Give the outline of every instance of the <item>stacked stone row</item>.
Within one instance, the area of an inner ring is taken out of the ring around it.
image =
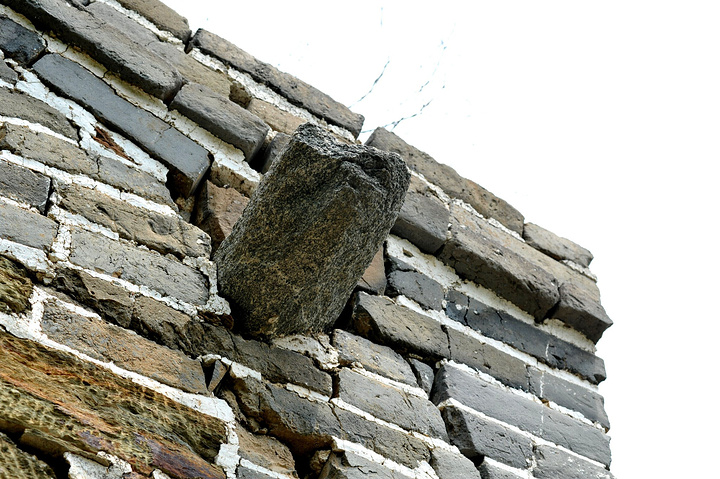
[[[596,385],[606,377],[602,360],[594,356],[594,344],[611,323],[601,306],[585,249],[525,222],[513,207],[383,129],[377,130],[367,144],[400,154],[414,172],[410,190],[392,234],[361,280],[343,315],[329,334],[280,338],[269,344],[231,333],[233,320],[226,301],[217,294],[212,253],[230,230],[260,179],[297,126],[309,120],[328,129],[343,141],[355,142],[363,118],[307,84],[260,61],[221,38],[200,29],[193,36],[185,20],[159,2],[134,0],[82,2],[55,0],[2,0],[0,10],[0,241],[3,282],[1,325],[0,445],[7,457],[50,478],[58,461],[91,476],[113,469],[118,477],[366,477],[367,473],[394,478],[609,477],[608,421]],[[52,394],[38,394],[32,384],[39,384]]]

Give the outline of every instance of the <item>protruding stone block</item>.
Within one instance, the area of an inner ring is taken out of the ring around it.
[[[359,279],[380,247],[395,221],[409,183],[409,173],[400,157],[371,148],[341,144],[319,127],[307,123],[298,128],[283,156],[274,164],[254,193],[245,211],[230,235],[221,245],[215,257],[218,268],[219,291],[230,300],[241,331],[254,336],[272,337],[327,329],[334,323]]]
[[[523,231],[523,238],[529,245],[551,257],[559,261],[564,260],[570,260],[584,267],[588,267],[593,258],[592,253],[588,250],[570,240],[560,237],[545,229],[532,223],[525,223]]]
[[[10,118],[19,118],[32,123],[37,123],[47,128],[74,140],[78,139],[77,131],[66,117],[56,109],[41,101],[27,94],[17,91],[10,90],[6,88],[0,88],[0,116],[4,116]],[[4,138],[4,133],[0,131],[0,139]]]
[[[51,180],[48,177],[32,171],[23,167],[2,161],[0,161],[0,195],[9,197],[17,201],[21,201],[26,203],[42,212],[45,211],[50,191]]]
[[[45,48],[45,41],[36,33],[20,25],[6,17],[0,15],[0,48],[4,53],[6,58],[10,58],[22,65],[26,65],[34,61],[37,57]]]

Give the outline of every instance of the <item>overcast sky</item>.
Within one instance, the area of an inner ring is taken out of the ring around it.
[[[406,2],[256,2],[164,0],[189,20],[192,29],[205,28],[226,38],[252,54],[312,84],[366,117],[365,129],[391,124],[408,116],[393,130],[402,138],[508,201],[531,221],[589,248],[596,258],[590,268],[598,275],[604,306],[615,323],[599,343],[599,355],[605,359],[609,377],[601,387],[612,425],[613,473],[619,478],[712,477],[720,427],[714,372],[720,319],[713,299],[718,297],[715,208],[719,206],[716,164],[719,158],[720,96],[720,9],[715,2],[620,1]]]

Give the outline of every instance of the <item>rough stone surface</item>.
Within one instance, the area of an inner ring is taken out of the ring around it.
[[[409,180],[409,174],[399,157],[363,147],[342,145],[334,140],[330,134],[311,124],[305,124],[298,129],[282,158],[274,164],[254,193],[244,213],[215,255],[218,266],[218,284],[220,292],[230,300],[242,331],[259,336],[279,336],[327,329],[336,320],[357,282],[388,234],[400,208]]]
[[[193,194],[201,179],[211,164],[206,150],[163,121],[116,95],[112,88],[83,67],[56,54],[47,54],[34,64],[34,68],[42,80],[61,93],[84,106],[106,123],[137,142],[143,149],[170,168],[170,182],[178,192],[184,196]]]
[[[539,479],[573,479],[577,478],[596,479],[611,479],[613,477],[607,469],[603,468],[584,460],[578,458],[551,446],[545,445],[538,445],[535,452],[537,464],[533,471],[533,476]]]
[[[406,479],[406,476],[400,474],[381,465],[350,452],[344,452],[342,453],[332,453],[325,465],[320,475],[320,479],[364,479],[371,477],[374,479]]]
[[[207,302],[209,295],[207,283],[203,275],[193,269],[170,258],[140,250],[127,244],[111,240],[101,235],[82,231],[75,231],[72,235],[72,242],[70,260],[79,266],[103,272],[120,278],[135,284],[145,286],[158,292],[196,305],[201,305]]]
[[[222,38],[203,29],[199,29],[192,39],[191,44],[205,53],[212,55],[240,71],[247,73],[257,81],[266,85],[280,94],[294,104],[300,106],[332,123],[347,129],[356,137],[360,132],[364,120],[363,116],[352,112],[346,107],[310,85],[259,60]]]
[[[269,170],[273,162],[282,155],[284,149],[289,143],[291,138],[289,135],[282,133],[277,133],[272,140],[255,158],[252,164],[252,167],[263,174],[266,174]]]
[[[19,118],[30,122],[39,124],[47,128],[74,140],[78,139],[77,131],[67,118],[58,111],[41,101],[24,93],[10,90],[6,88],[0,87],[0,116],[12,118]],[[4,134],[0,132],[0,140]]]
[[[338,329],[333,332],[333,345],[337,348],[340,365],[349,366],[357,363],[361,364],[364,369],[396,381],[414,386],[418,386],[415,377],[409,365],[402,356],[386,346],[378,345],[366,339]]]
[[[60,351],[51,350],[35,342],[16,338],[0,331],[0,405],[4,427],[23,432],[19,443],[31,445],[43,452],[55,455],[65,452],[86,455],[104,451],[129,462],[135,471],[148,475],[156,468],[173,477],[184,478],[203,477],[220,479],[226,477],[221,469],[212,463],[225,439],[225,428],[222,422],[173,401],[162,395]]]
[[[440,479],[456,479],[460,478],[467,479],[480,479],[480,474],[471,460],[461,455],[454,454],[440,448],[437,448],[432,451],[431,465]]]
[[[278,474],[296,475],[294,461],[294,459],[289,449],[283,443],[272,437],[264,435],[254,435],[245,429],[238,426],[236,430],[239,438],[239,447],[238,454],[244,459]],[[247,477],[240,474],[240,478]]]
[[[242,214],[250,199],[233,188],[221,188],[206,180],[201,188],[196,201],[195,224],[209,235],[212,241],[212,250],[216,251],[220,244],[230,233],[234,225]]]
[[[260,118],[274,130],[291,136],[297,128],[307,121],[278,108],[270,103],[255,98],[251,98],[246,107],[248,111]]]
[[[358,282],[357,287],[361,290],[374,294],[384,294],[387,284],[387,279],[385,274],[384,257],[384,248],[381,247],[376,254]]]
[[[495,460],[514,467],[523,469],[530,466],[533,455],[533,444],[531,439],[507,427],[451,405],[443,407],[442,415],[446,423],[451,443],[459,448],[463,454],[477,463],[481,463],[484,457],[489,457]]]
[[[59,206],[73,213],[81,215],[93,222],[104,226],[117,233],[123,238],[137,242],[164,254],[171,253],[183,257],[210,257],[210,238],[200,229],[187,223],[177,216],[170,216],[133,206],[123,201],[109,197],[93,189],[81,187],[73,184],[59,184],[57,190],[60,196]]]
[[[432,367],[423,362],[413,358],[409,358],[408,361],[415,375],[418,385],[429,395],[431,391],[434,380],[434,372]]]
[[[57,234],[58,226],[56,222],[44,216],[31,211],[20,208],[11,204],[5,204],[0,202],[0,237],[21,244],[49,252],[51,245]]]
[[[393,227],[391,232],[396,235],[409,240],[423,251],[429,254],[434,254],[444,243],[447,236],[450,212],[447,207],[422,180],[413,175],[411,179],[410,186],[397,220]]]
[[[41,212],[45,212],[50,191],[51,182],[50,178],[22,167],[9,163],[0,160],[0,195],[28,204]]]
[[[362,335],[374,341],[391,346],[402,351],[412,352],[424,357],[435,359],[450,357],[447,336],[439,323],[433,319],[394,303],[387,298],[371,296],[361,292],[355,296],[352,317],[353,327]]]
[[[140,87],[149,93],[165,101],[176,93],[181,85],[182,79],[177,70],[160,57],[144,48],[139,48],[135,41],[94,15],[86,9],[75,8],[61,0],[19,0],[12,2],[13,8],[31,19],[36,26],[53,32],[62,40],[83,50],[96,60],[128,82]]]
[[[442,310],[442,304],[445,293],[444,289],[438,282],[423,274],[415,271],[410,271],[394,270],[389,273],[387,277],[388,285],[388,295],[391,296],[403,295],[415,301],[426,309]]]
[[[527,474],[519,475],[512,473],[493,465],[492,465],[485,462],[480,465],[478,469],[480,473],[482,479],[525,479],[527,476]]]
[[[124,164],[116,160],[101,156],[96,157],[97,167],[97,174],[89,174],[100,181],[113,186],[123,191],[133,193],[159,203],[168,205],[175,208],[175,204],[173,201],[167,188],[154,177],[147,173],[133,167]]]
[[[199,361],[193,361],[181,353],[156,344],[132,332],[99,319],[86,317],[71,312],[51,302],[46,305],[41,324],[44,332],[52,339],[97,359],[110,361],[123,368],[191,393],[207,394],[203,369]]]
[[[439,411],[429,400],[412,395],[394,387],[382,383],[346,368],[342,368],[338,375],[339,382],[338,391],[339,398],[378,418],[397,425],[407,430],[420,432],[429,436],[447,440],[447,434]]]
[[[18,76],[16,72],[2,59],[2,55],[0,55],[0,80],[12,85],[16,84],[18,80]]]
[[[121,5],[140,14],[162,30],[167,31],[171,33],[184,42],[186,42],[190,39],[191,33],[187,19],[181,16],[176,12],[161,2],[156,0],[117,0]]]
[[[20,25],[6,17],[0,15],[0,48],[4,53],[5,58],[10,58],[22,65],[26,65],[33,62],[44,50],[46,45],[44,40],[36,33]]]
[[[588,267],[593,258],[592,253],[579,245],[567,239],[560,237],[549,231],[532,223],[526,223],[523,232],[523,238],[531,246],[545,254],[557,260],[570,260],[584,267]]]
[[[508,228],[520,234],[523,230],[524,218],[520,212],[506,202],[470,180],[461,177],[455,170],[448,166],[437,162],[429,155],[408,144],[398,136],[382,128],[377,128],[365,143],[383,150],[395,152],[401,155],[410,168],[422,174],[427,180],[441,188],[449,195],[462,200],[474,207],[482,216],[494,218]]]
[[[267,124],[255,115],[205,86],[193,83],[185,84],[171,102],[170,108],[175,109],[222,140],[233,145],[242,150],[248,162],[254,156],[262,145],[269,130]]]
[[[20,313],[26,310],[30,306],[29,299],[32,294],[33,288],[32,282],[28,276],[27,272],[23,267],[0,255],[0,312],[9,312]]]
[[[56,476],[53,470],[45,463],[34,456],[22,450],[6,435],[0,432],[0,477],[10,479],[55,479]]]
[[[565,267],[567,276],[563,279],[559,287],[560,301],[556,307],[551,311],[550,316],[560,320],[586,335],[588,339],[597,343],[606,329],[610,327],[613,323],[600,303],[599,291],[594,281]]]

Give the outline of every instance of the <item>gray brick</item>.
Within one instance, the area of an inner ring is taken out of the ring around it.
[[[446,358],[450,356],[447,338],[440,323],[431,318],[394,303],[386,298],[368,295],[361,292],[354,298],[352,319],[353,327],[362,335],[376,342],[388,345],[397,350],[412,352],[424,357],[435,359]],[[413,324],[412,329],[406,326]]]
[[[444,289],[438,282],[423,274],[415,271],[411,271],[393,270],[387,276],[388,286],[387,288],[388,296],[392,296],[403,295],[419,303],[423,308],[427,309],[442,310],[442,303],[445,293]]]
[[[499,424],[486,419],[456,407],[448,405],[443,408],[442,414],[446,424],[451,443],[456,446],[464,455],[478,463],[485,457],[489,457],[495,460],[514,467],[523,469],[530,466],[533,455],[533,444],[530,438]]]
[[[21,244],[49,252],[52,244],[57,234],[58,226],[56,222],[42,215],[15,206],[11,204],[5,204],[0,202],[0,237]]]
[[[175,109],[222,140],[233,145],[242,150],[245,155],[246,161],[250,161],[261,147],[269,129],[268,125],[256,116],[227,98],[220,95],[208,87],[194,83],[190,83],[183,86],[170,105],[170,108]]]
[[[18,76],[16,72],[2,59],[2,55],[0,53],[0,80],[1,80],[12,85],[16,84],[18,80]]]
[[[333,344],[338,350],[340,365],[347,366],[357,363],[363,364],[364,369],[396,381],[408,384],[417,387],[417,381],[409,365],[404,358],[390,348],[376,344],[364,338],[352,334],[342,330],[336,329],[333,334]]]
[[[268,146],[262,150],[254,160],[252,165],[255,169],[263,174],[266,174],[275,160],[280,157],[284,149],[290,141],[290,136],[283,133],[277,133]]]
[[[45,211],[50,191],[51,179],[45,176],[27,169],[23,167],[0,160],[0,196],[4,196],[18,201],[26,203],[36,208],[41,212]]]
[[[564,447],[576,453],[609,466],[611,459],[611,455],[609,443],[610,439],[603,431],[595,427],[588,425],[560,412],[545,407],[543,411],[544,415],[542,433],[541,437],[553,443]]]
[[[584,267],[588,267],[593,258],[592,253],[586,249],[568,239],[560,237],[549,231],[539,226],[532,223],[526,223],[523,232],[523,237],[529,245],[556,260],[570,260]]]
[[[208,152],[203,148],[160,119],[117,96],[110,86],[81,66],[56,54],[49,54],[40,59],[34,66],[39,76],[53,88],[84,106],[106,123],[131,139],[135,140],[147,152],[170,168],[169,181],[179,193],[186,197],[192,194],[210,165]]]
[[[440,448],[437,448],[432,451],[431,465],[440,479],[481,479],[480,473],[476,468],[472,461],[461,455],[454,454]]]
[[[450,212],[447,207],[428,187],[425,183],[415,176],[411,176],[411,181],[409,189],[397,220],[391,231],[393,234],[409,240],[426,253],[435,254],[445,241],[447,236]]]
[[[140,87],[149,93],[163,100],[167,100],[178,91],[183,80],[177,70],[165,61],[108,24],[101,18],[96,17],[85,8],[75,8],[62,0],[18,0],[13,2],[13,8],[31,19],[37,27],[53,32],[63,41],[80,48],[113,72],[125,80]]]
[[[415,375],[418,385],[428,394],[430,394],[434,380],[434,372],[432,367],[423,362],[413,358],[409,358],[408,361]]]
[[[0,15],[0,48],[4,53],[5,58],[10,58],[22,65],[26,65],[33,62],[44,50],[46,45],[45,40],[36,33],[20,25],[6,17]]]
[[[154,253],[141,250],[136,247],[117,241],[111,240],[101,235],[79,230],[73,232],[70,260],[80,266],[113,275],[135,284],[145,286],[160,293],[197,305],[205,304],[210,296],[205,277],[195,270],[173,259]]]
[[[536,457],[537,465],[533,471],[533,476],[538,479],[613,479],[611,473],[606,469],[598,466],[582,459],[578,458],[551,446],[543,445],[539,445],[536,449]]]
[[[560,369],[566,369],[574,372],[580,376],[594,384],[598,384],[607,378],[605,367],[603,359],[570,343],[560,340],[549,343],[545,362],[551,366]]]
[[[158,0],[118,0],[121,5],[126,8],[134,11],[145,17],[162,30],[168,31],[184,42],[186,42],[190,39],[191,33],[187,19],[183,17],[173,10]]]
[[[37,123],[47,128],[74,140],[78,140],[77,130],[63,114],[45,103],[24,93],[0,87],[0,116],[12,118],[19,118],[33,123]],[[3,134],[0,131],[0,140]]]
[[[507,471],[496,466],[490,464],[485,462],[480,465],[478,469],[481,475],[481,479],[524,479],[528,477],[527,474],[518,475]]]
[[[203,52],[214,56],[238,70],[247,73],[257,81],[270,87],[292,103],[306,109],[312,113],[325,119],[330,123],[346,128],[356,137],[360,132],[364,119],[361,115],[352,112],[346,107],[310,85],[259,60],[222,38],[203,29],[199,29],[191,41],[193,46]]]
[[[365,479],[369,476],[375,479],[407,479],[407,477],[376,463],[350,452],[332,452],[321,473],[322,479]]]
[[[97,179],[102,182],[113,186],[123,191],[133,193],[159,203],[167,205],[175,209],[176,206],[170,195],[169,190],[159,181],[153,176],[143,171],[110,158],[100,156],[96,158],[97,166],[97,173],[89,175]]]

